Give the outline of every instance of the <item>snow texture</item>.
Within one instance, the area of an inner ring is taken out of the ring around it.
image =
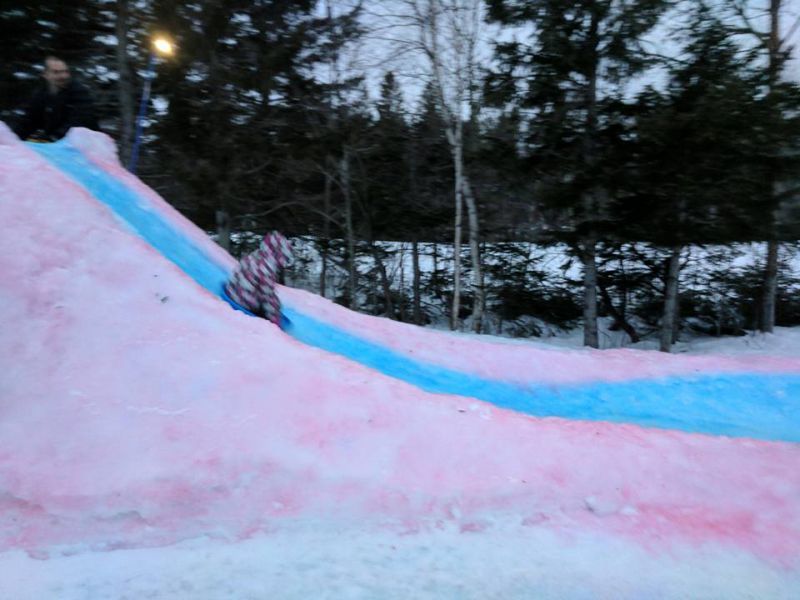
[[[205,236],[121,168],[102,135],[76,129],[60,147],[25,146],[0,125],[0,215],[7,232],[0,239],[0,411],[0,597],[16,598],[409,598],[793,598],[800,587],[800,451],[796,425],[798,357],[752,350],[745,356],[664,356],[638,351],[569,351],[425,331],[351,313],[306,293],[284,289],[281,297],[295,315],[352,343],[362,340],[422,365],[492,382],[550,386],[534,413],[573,399],[569,386],[584,385],[585,404],[570,416],[535,416],[482,401],[463,388],[454,393],[427,390],[346,357],[306,344],[267,322],[230,309],[214,288],[235,264]],[[205,265],[198,275],[169,255],[175,244],[158,247],[125,211],[131,202],[174,242],[179,233],[190,263]],[[648,428],[623,412],[637,404],[668,406]],[[696,410],[703,381],[705,395],[715,399]],[[670,412],[681,415],[683,427],[664,420]],[[770,340],[797,340],[795,332],[780,333]],[[754,422],[759,435],[736,428]],[[746,398],[732,398],[747,381]],[[732,429],[723,436],[714,428],[726,423]],[[592,414],[598,405],[615,414]]]

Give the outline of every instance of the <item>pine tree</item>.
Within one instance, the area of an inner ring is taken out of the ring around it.
[[[764,74],[753,65],[750,54],[733,42],[732,31],[701,5],[693,14],[686,34],[687,42],[683,54],[684,60],[671,70],[669,85],[664,95],[650,89],[641,95],[638,120],[638,150],[634,162],[630,193],[623,201],[626,225],[638,238],[655,242],[669,248],[669,257],[665,270],[665,300],[661,336],[661,351],[668,351],[674,340],[681,249],[688,244],[707,243],[726,243],[757,238],[765,233],[759,215],[770,211],[770,156],[763,151],[792,128],[789,123],[777,121],[770,97],[764,95]]]
[[[581,258],[584,268],[584,344],[598,348],[596,247],[609,226],[610,188],[614,181],[614,157],[608,154],[607,132],[614,131],[617,100],[616,94],[604,91],[629,80],[648,65],[641,42],[643,36],[654,28],[670,3],[663,0],[640,0],[624,3],[607,0],[585,0],[566,4],[553,0],[488,0],[490,19],[503,24],[529,27],[531,32],[526,42],[497,43],[496,56],[500,66],[488,82],[489,95],[497,102],[527,109],[529,137],[525,142],[529,168],[539,185],[538,201],[542,207],[570,213],[571,241]]]
[[[185,188],[169,195],[182,195],[195,220],[209,227],[217,220],[235,227],[297,229],[307,218],[303,205],[312,185],[319,195],[323,187],[320,175],[302,157],[309,154],[309,146],[318,142],[325,86],[315,79],[314,66],[325,61],[326,54],[358,33],[352,28],[353,14],[331,19],[314,15],[315,2],[274,3],[267,0],[183,3],[167,0],[158,0],[153,11],[158,22],[167,19],[180,48],[175,61],[165,65],[158,83],[169,99],[169,108],[154,127],[154,154],[162,164],[167,161]]]

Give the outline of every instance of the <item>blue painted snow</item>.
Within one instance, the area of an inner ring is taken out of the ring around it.
[[[800,375],[714,374],[583,384],[517,384],[489,379],[414,360],[395,351],[358,337],[286,306],[285,310],[292,323],[289,333],[300,341],[344,356],[430,392],[474,397],[501,407],[537,416],[626,423],[698,433],[800,442]]]
[[[66,140],[49,144],[33,143],[29,146],[65,174],[81,185],[97,199],[110,208],[121,221],[201,285],[239,310],[245,310],[224,295],[224,286],[229,274],[221,265],[213,260],[180,231],[162,218],[147,199],[141,197],[123,183],[93,163]]]
[[[488,379],[422,362],[284,306],[285,314],[291,324],[285,327],[288,333],[304,343],[338,354],[430,392],[473,397],[501,407],[537,416],[623,423],[697,433],[800,442],[800,376],[791,374],[709,374],[607,383],[573,384],[518,384]],[[127,186],[95,165],[63,139],[55,144],[30,144],[34,150],[89,191],[94,197],[106,205],[134,231],[201,285],[236,308],[242,309],[225,296],[223,289],[228,273],[178,229],[165,222],[159,213]]]

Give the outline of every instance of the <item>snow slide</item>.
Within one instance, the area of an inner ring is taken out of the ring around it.
[[[450,352],[438,352],[443,336],[424,334],[417,328],[364,319],[308,295],[284,290],[285,311],[293,324],[287,331],[300,341],[337,353],[431,392],[469,396],[532,415],[623,422],[695,432],[800,442],[800,411],[793,410],[792,401],[800,396],[800,360],[778,359],[755,361],[657,356],[644,352],[625,351],[607,352],[602,361],[590,353],[563,353],[557,361],[567,367],[552,371],[553,351],[534,351],[513,346],[462,340],[448,340]],[[223,288],[232,260],[214,247],[160,199],[121,168],[107,139],[86,133],[55,144],[33,144],[32,148],[107,206],[134,231],[206,289],[224,299]],[[408,339],[418,341],[409,349]],[[668,397],[678,402],[663,402]]]
[[[213,292],[234,261],[117,164],[108,138],[78,129],[60,146],[30,147],[0,126],[0,321],[0,598],[160,597],[177,598],[317,597],[520,598],[792,598],[800,587],[800,452],[797,435],[797,363],[790,359],[720,357],[655,359],[643,353],[556,352],[525,344],[504,344],[427,332],[351,313],[302,291],[282,290],[295,327],[292,337],[266,322],[233,310]],[[301,341],[319,327],[384,352],[456,374],[462,388],[432,391]],[[129,190],[139,209],[168,231],[164,248],[108,203],[115,198],[81,178],[90,171]],[[562,401],[573,414],[538,417],[483,401],[470,389],[483,381],[532,390],[540,402],[528,412],[559,415]],[[660,399],[638,394],[665,380],[683,384],[659,388]],[[703,406],[692,381],[702,384],[715,401]],[[745,399],[734,392],[747,377],[756,382]],[[177,260],[215,265],[197,274]],[[648,428],[634,418],[637,401],[641,414],[655,414]],[[168,253],[179,246],[175,233],[185,241],[178,259]],[[680,424],[662,420],[668,412],[680,413]],[[624,389],[639,374],[639,391]],[[655,403],[670,410],[653,413]]]

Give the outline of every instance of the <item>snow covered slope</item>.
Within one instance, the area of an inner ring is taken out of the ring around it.
[[[791,398],[800,397],[800,358],[763,358],[757,361],[728,358],[665,357],[642,351],[606,352],[600,361],[598,355],[576,352],[559,354],[525,347],[453,338],[385,320],[361,319],[354,313],[312,295],[285,292],[293,300],[285,310],[293,325],[287,330],[298,340],[345,356],[428,391],[468,396],[534,415],[624,422],[704,433],[746,436],[800,442],[800,412],[791,411]],[[31,147],[103,202],[134,231],[206,289],[221,297],[231,259],[222,258],[207,239],[198,240],[197,230],[178,215],[166,219],[165,213],[174,212],[121,168],[107,137],[76,132],[70,139],[54,144],[36,144]],[[677,402],[663,403],[665,395]]]
[[[426,352],[418,361],[503,384],[626,382],[645,366],[652,386],[666,375],[722,374],[723,393],[738,388],[738,375],[776,383],[765,398],[779,401],[779,410],[756,400],[725,413],[709,410],[708,421],[739,427],[748,416],[763,434],[734,437],[687,433],[659,420],[657,429],[607,421],[592,412],[596,403],[613,411],[616,387],[587,388],[581,419],[537,418],[461,395],[434,393],[295,339],[267,322],[234,311],[76,180],[0,126],[0,302],[0,512],[0,598],[160,597],[173,598],[321,597],[727,598],[748,597],[792,598],[800,584],[800,446],[778,439],[797,439],[796,363],[790,359],[702,357],[692,360],[631,353],[558,352],[519,344],[494,344],[403,328],[379,319],[357,316],[302,292],[283,290],[289,310],[402,355]],[[67,141],[89,163],[130,189],[142,207],[185,235],[190,249],[227,272],[233,261],[116,163],[108,139],[79,129]],[[656,400],[675,412],[698,398],[684,379],[685,397],[664,386]],[[701,413],[683,412],[682,420],[710,433]],[[566,388],[551,387],[541,406],[557,405]]]

